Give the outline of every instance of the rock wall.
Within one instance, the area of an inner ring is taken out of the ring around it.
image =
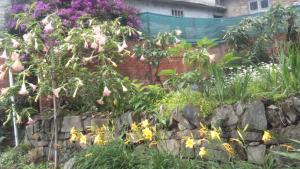
[[[296,139],[300,140],[300,99],[296,97],[292,97],[284,101],[277,103],[272,103],[268,101],[260,101],[260,100],[245,104],[239,103],[232,105],[224,105],[217,108],[210,117],[202,117],[198,115],[202,113],[198,109],[190,105],[186,105],[181,111],[174,111],[171,116],[168,125],[168,129],[158,131],[159,139],[157,145],[159,151],[190,158],[198,156],[200,147],[206,147],[209,153],[205,158],[213,160],[224,161],[228,161],[230,158],[222,146],[222,142],[230,142],[234,149],[237,158],[248,161],[253,163],[262,164],[265,156],[269,149],[273,149],[280,144],[289,143],[288,139]],[[59,119],[58,126],[59,132],[58,139],[60,158],[63,161],[69,158],[71,152],[81,148],[69,142],[71,128],[74,127],[82,132],[86,132],[89,126],[101,126],[109,123],[106,118],[99,115],[91,115],[89,116],[67,116]],[[35,119],[35,122],[26,127],[26,141],[36,148],[31,151],[30,157],[32,161],[51,158],[53,151],[50,145],[53,145],[53,136],[50,134],[53,129],[53,119]],[[121,130],[131,125],[134,121],[137,122],[141,121],[141,117],[146,117],[146,115],[129,112],[123,114],[121,117],[114,119],[115,129],[115,136],[122,134]],[[221,128],[221,142],[206,141],[203,133],[199,132],[200,122],[204,124],[209,128],[213,127],[217,128]],[[192,137],[195,141],[195,145],[193,149],[186,148],[185,143],[182,139],[186,137]],[[243,147],[236,143],[232,142],[232,138],[239,138],[238,130],[246,129],[243,133]],[[266,143],[262,141],[263,132],[269,130],[274,136],[272,140]]]

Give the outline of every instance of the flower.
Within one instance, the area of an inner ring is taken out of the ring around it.
[[[136,123],[134,123],[136,122],[132,123],[131,127],[131,131],[136,132],[138,131],[138,127]]]
[[[44,31],[46,33],[52,33],[54,29],[51,22],[49,23],[45,26]]]
[[[223,143],[222,145],[224,149],[227,153],[230,159],[234,154],[234,150],[230,144],[228,143]]]
[[[141,122],[141,126],[144,128],[148,127],[149,126],[149,122],[146,118],[146,120],[144,120]]]
[[[48,18],[50,17],[48,16],[44,18],[41,22],[44,26],[45,25],[49,24]]]
[[[106,142],[103,136],[103,134],[97,134],[94,140],[94,144],[101,145],[105,145],[107,141]]]
[[[11,56],[11,60],[13,61],[20,60],[20,55],[18,53],[14,52],[13,52]]]
[[[178,29],[176,31],[175,29],[175,34],[176,36],[180,36],[182,33],[182,31]]]
[[[161,47],[162,46],[161,43],[161,39],[159,39],[156,43],[157,46]]]
[[[31,40],[32,36],[30,32],[28,33],[23,35],[23,37],[24,41],[28,44],[31,44]]]
[[[84,48],[87,49],[89,48],[89,45],[87,41],[85,41],[84,44]]]
[[[8,92],[9,88],[7,86],[6,88],[2,88],[1,91],[1,95],[4,95]]]
[[[144,55],[143,54],[140,58],[140,61],[144,61],[145,59]]]
[[[192,138],[188,138],[186,141],[186,145],[185,143],[186,148],[188,148],[192,149],[194,145],[195,144],[193,139]]]
[[[153,136],[152,132],[148,127],[144,129],[143,128],[142,132],[145,139],[146,140],[152,140],[152,136]]]
[[[0,73],[0,80],[4,80],[7,70],[6,68],[5,70]]]
[[[264,133],[262,139],[264,142],[265,143],[269,142],[272,138],[272,136],[270,132],[268,131],[264,131]]]
[[[21,87],[18,93],[18,94],[23,95],[28,95],[29,93],[27,89],[26,90],[26,86],[24,82],[23,82]]]
[[[199,153],[199,155],[202,159],[205,155],[207,155],[208,152],[207,151],[205,147],[201,147]]]
[[[209,57],[209,61],[210,63],[214,63],[215,61],[215,54],[209,54],[208,57]]]
[[[0,58],[4,59],[8,59],[6,50],[4,50],[1,56],[0,57]]]
[[[103,98],[99,99],[95,101],[100,105],[103,105],[104,103]]]
[[[98,43],[97,45],[96,41],[95,41],[91,43],[91,48],[96,49],[98,48]]]
[[[200,121],[200,124],[201,128],[199,130],[200,136],[203,138],[207,135],[208,131],[208,130]]]
[[[87,144],[87,139],[86,135],[81,134],[79,139],[79,143],[82,144]]]
[[[57,98],[59,98],[59,94],[62,88],[63,87],[58,87],[60,88],[52,89],[52,91],[53,95]]]
[[[11,66],[14,71],[19,72],[23,71],[24,69],[24,67],[20,61],[21,60],[17,60],[11,65],[13,66]]]
[[[284,148],[288,151],[291,152],[289,151],[294,151],[295,149],[292,145],[286,144],[280,144],[279,146]]]
[[[135,57],[135,53],[134,53],[129,57],[134,58]]]
[[[103,92],[103,96],[110,96],[111,92],[107,87],[108,86],[105,86]]]
[[[11,40],[13,45],[11,45],[15,48],[17,48],[21,45],[20,44],[17,40],[13,39]]]
[[[37,86],[31,83],[28,83],[34,92],[37,88]]]
[[[28,117],[27,125],[31,125],[34,124],[34,120],[30,117]]]
[[[127,92],[128,90],[123,84],[122,87],[123,92]]]
[[[215,127],[214,130],[210,131],[210,135],[212,140],[219,139],[217,140],[221,140],[220,135],[220,133]]]

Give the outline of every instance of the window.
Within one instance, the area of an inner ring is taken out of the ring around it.
[[[183,10],[172,9],[172,16],[179,17],[183,17],[184,16],[183,11]]]
[[[250,0],[249,3],[249,9],[250,13],[253,13],[260,12],[264,11],[269,8],[269,0]]]

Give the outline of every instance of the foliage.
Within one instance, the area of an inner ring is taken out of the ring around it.
[[[135,94],[130,98],[129,103],[132,107],[132,110],[134,110],[137,112],[148,112],[150,113],[154,111],[156,103],[163,99],[166,94],[166,91],[162,88],[157,85],[149,85],[145,86],[137,85],[137,90]]]
[[[150,72],[150,82],[161,82],[158,69],[162,59],[169,57],[169,53],[167,49],[172,45],[176,45],[179,41],[176,36],[177,34],[180,35],[180,33],[176,33],[176,30],[175,32],[167,33],[169,32],[163,33],[159,33],[156,37],[150,38],[144,38],[144,40],[139,44],[135,45],[134,49],[133,50],[134,52],[138,57],[141,61],[144,61],[149,64],[151,69]],[[154,73],[155,77],[154,81],[152,78],[152,73]],[[179,31],[178,29],[177,32]]]
[[[19,3],[13,4],[10,11],[12,15],[21,13],[25,12],[30,13],[29,17],[40,20],[50,13],[57,12],[58,16],[62,19],[64,26],[68,27],[72,27],[76,25],[76,23],[82,16],[87,17],[92,17],[103,20],[113,20],[119,17],[121,17],[122,24],[137,28],[141,27],[141,23],[137,15],[138,13],[137,9],[127,6],[123,0],[111,1],[113,0],[66,0],[68,1],[62,0],[51,1],[45,0],[38,0],[32,4],[34,4],[34,9],[28,5],[23,3]],[[16,19],[12,18],[7,24],[8,28],[12,31],[17,31],[26,32],[28,27],[24,24],[17,28],[18,22]]]
[[[268,49],[274,46],[276,41],[274,39],[276,35],[283,32],[287,34],[287,41],[294,41],[296,36],[295,35],[297,28],[294,23],[297,17],[296,11],[291,8],[293,7],[284,7],[280,5],[272,6],[270,10],[261,16],[245,18],[238,25],[233,27],[229,30],[225,34],[224,38],[231,46],[235,53],[239,53],[240,56],[244,56],[257,63],[260,62],[266,62],[274,59],[272,53],[268,53]]]
[[[190,89],[185,89],[179,91],[171,92],[165,97],[157,104],[157,107],[163,106],[164,114],[162,115],[166,118],[168,118],[172,112],[176,109],[182,110],[185,105],[190,104],[195,106],[199,109],[200,117],[209,115],[212,111],[217,105],[217,102],[214,100],[208,100],[210,99],[204,97],[200,92],[194,91]]]

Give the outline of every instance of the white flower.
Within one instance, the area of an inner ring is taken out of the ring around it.
[[[6,50],[4,50],[1,56],[0,57],[0,58],[4,59],[8,59]]]
[[[24,70],[24,67],[20,61],[21,60],[16,60],[11,67],[12,67],[13,70],[17,72],[20,72]]]
[[[19,42],[14,39],[11,40],[14,48],[18,48],[20,46]]]
[[[60,88],[52,89],[52,91],[53,95],[57,98],[59,98],[59,94],[62,88],[63,87],[58,87]]]
[[[182,33],[182,31],[178,29],[176,31],[175,29],[175,34],[176,36],[180,36]]]
[[[84,48],[87,49],[89,48],[89,45],[87,41],[85,41],[84,44]]]
[[[11,56],[11,60],[14,61],[19,60],[20,59],[20,55],[18,53],[14,52],[13,52]]]
[[[45,33],[52,33],[54,29],[51,22],[47,24],[44,29]]]
[[[37,86],[31,83],[28,83],[34,92],[37,88]]]
[[[28,33],[23,35],[23,37],[24,41],[28,44],[31,44],[31,40],[32,36],[30,32]]]
[[[210,63],[214,63],[216,61],[215,58],[215,54],[209,54],[209,59]]]
[[[123,92],[127,92],[128,90],[123,84],[122,87]]]
[[[103,96],[110,96],[111,92],[108,88],[109,87],[105,86],[103,92]]]
[[[140,59],[140,61],[144,61],[145,59],[146,58],[142,55]]]
[[[45,17],[41,22],[44,26],[45,25],[49,24],[49,19],[48,21],[49,16]]]
[[[26,90],[26,86],[24,82],[23,81],[21,88],[18,93],[21,95],[28,95],[29,93],[27,89]]]
[[[8,92],[9,88],[7,86],[6,88],[2,88],[1,91],[1,95],[4,95]]]
[[[91,48],[96,49],[98,48],[98,44],[94,41],[91,45]]]

